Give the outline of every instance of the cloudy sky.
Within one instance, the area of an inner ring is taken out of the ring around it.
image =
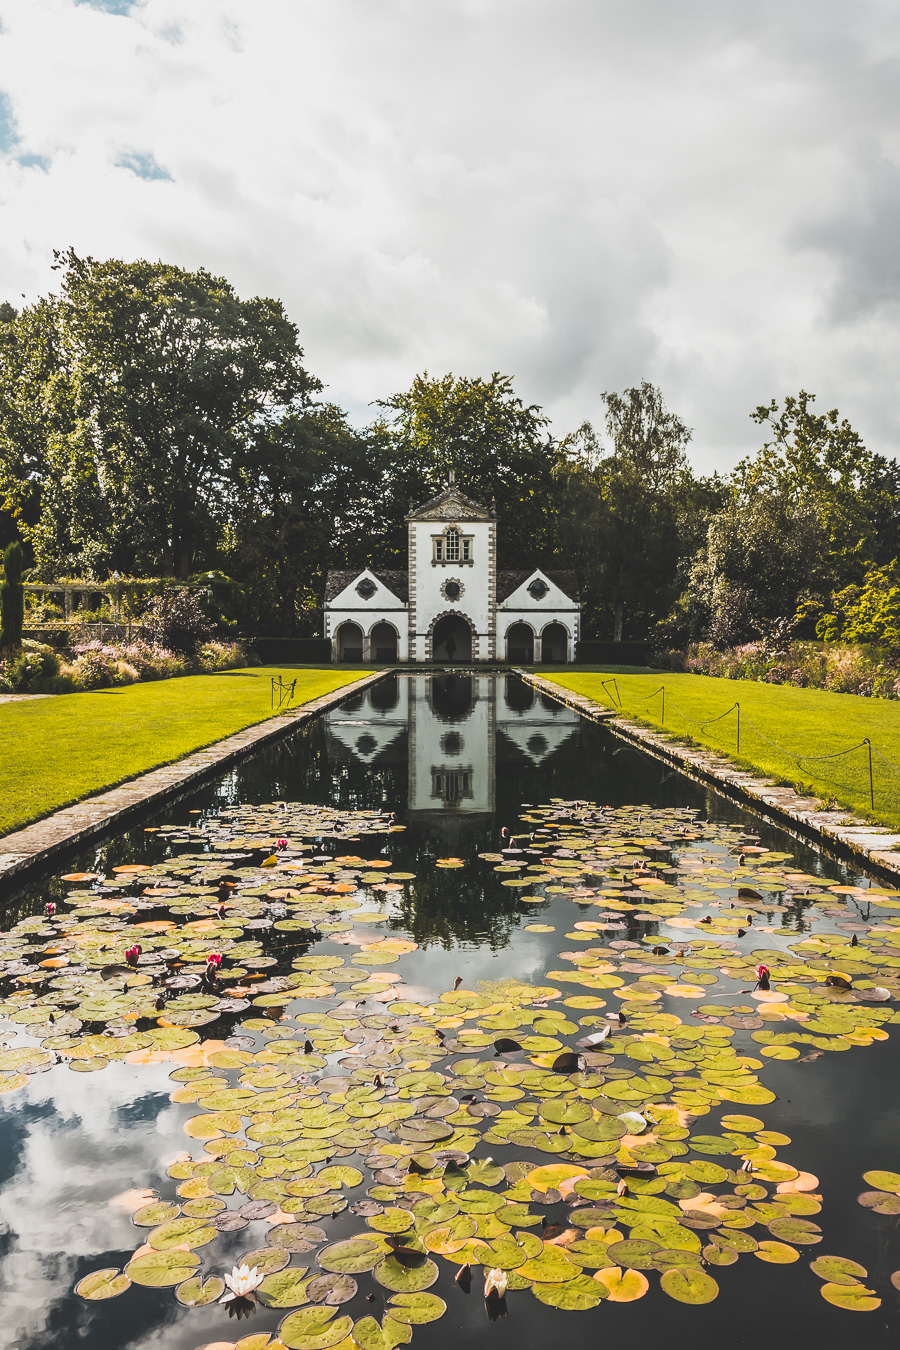
[[[225,274],[240,292],[279,295],[299,328],[310,368],[328,383],[328,395],[365,421],[370,400],[408,386],[415,372],[514,375],[520,394],[545,406],[559,434],[601,414],[600,393],[649,378],[694,429],[695,458],[703,468],[725,468],[760,441],[748,414],[757,404],[804,387],[851,419],[873,449],[900,452],[898,301],[900,297],[900,8],[889,0],[389,0],[0,0],[0,296],[19,304],[53,288],[52,249],[70,245],[93,256],[151,257]]]

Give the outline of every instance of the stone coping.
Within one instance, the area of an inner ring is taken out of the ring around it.
[[[834,852],[876,870],[895,882],[900,880],[900,851],[900,835],[843,811],[822,810],[817,798],[801,796],[791,788],[777,785],[774,781],[737,768],[724,756],[702,748],[690,747],[668,736],[638,725],[587,698],[528,671],[520,669],[516,672],[528,683],[593,721],[601,721],[615,733],[697,780],[713,786],[726,795],[754,808],[805,837],[824,845]]]
[[[0,888],[13,879],[18,881],[47,865],[56,856],[91,841],[114,828],[121,827],[156,806],[179,795],[242,760],[264,746],[286,736],[347,697],[382,678],[384,671],[379,669],[318,698],[247,727],[223,739],[102,792],[92,795],[0,838]]]

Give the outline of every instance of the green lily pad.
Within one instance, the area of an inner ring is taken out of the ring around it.
[[[350,1239],[334,1243],[324,1248],[318,1255],[318,1263],[323,1270],[341,1274],[356,1274],[372,1270],[382,1258],[383,1252],[375,1242],[364,1239]]]
[[[410,1210],[402,1208],[388,1207],[380,1214],[369,1217],[366,1221],[369,1227],[377,1232],[399,1234],[407,1232],[415,1223],[415,1216]]]
[[[610,1294],[605,1286],[591,1277],[582,1274],[562,1284],[550,1283],[532,1283],[532,1293],[543,1303],[562,1310],[584,1310],[594,1307]]]
[[[832,1256],[820,1256],[809,1263],[812,1270],[819,1278],[830,1283],[852,1285],[867,1278],[868,1272],[862,1265],[847,1258]]]
[[[347,1316],[334,1318],[335,1309],[324,1305],[317,1305],[310,1308],[303,1308],[287,1316],[278,1326],[278,1336],[290,1350],[329,1350],[349,1334],[353,1326],[353,1319]]]
[[[251,1269],[256,1268],[260,1274],[270,1274],[281,1270],[290,1264],[291,1254],[284,1249],[272,1246],[261,1248],[242,1255],[235,1261],[236,1265],[246,1265]]]
[[[380,1326],[374,1317],[368,1316],[356,1322],[352,1330],[351,1339],[357,1350],[392,1350],[397,1345],[407,1343],[412,1335],[410,1326],[390,1316],[385,1316]]]
[[[660,1280],[661,1288],[670,1297],[682,1303],[696,1305],[709,1303],[717,1297],[719,1288],[715,1280],[700,1269],[689,1267],[680,1267],[663,1271]]]
[[[388,1305],[392,1318],[411,1325],[419,1325],[438,1320],[447,1311],[447,1304],[437,1295],[424,1291],[409,1293],[397,1293],[388,1300]]]
[[[159,1201],[143,1206],[133,1214],[132,1221],[136,1226],[154,1228],[161,1224],[177,1218],[181,1211],[179,1205],[168,1202]]]
[[[791,1217],[773,1219],[768,1225],[769,1232],[776,1238],[793,1244],[808,1245],[816,1244],[822,1240],[822,1233],[820,1228],[809,1220],[798,1218]]]
[[[900,1174],[890,1171],[873,1170],[863,1174],[863,1178],[872,1188],[900,1195]]]
[[[214,1303],[224,1294],[226,1286],[223,1280],[217,1276],[210,1276],[204,1281],[202,1276],[194,1275],[176,1287],[175,1292],[175,1297],[178,1302],[189,1307],[201,1307]]]
[[[437,1280],[439,1272],[436,1264],[427,1257],[416,1255],[415,1259],[410,1258],[408,1262],[396,1255],[391,1255],[380,1261],[373,1269],[374,1278],[385,1288],[398,1293],[414,1293],[427,1289]]]
[[[185,1244],[192,1250],[206,1245],[217,1237],[219,1230],[205,1224],[203,1219],[184,1217],[169,1221],[152,1230],[147,1237],[148,1244],[156,1250],[165,1251]]]
[[[572,1262],[561,1248],[545,1243],[540,1254],[530,1259],[517,1269],[517,1273],[522,1277],[537,1283],[563,1283],[575,1278],[580,1274],[580,1267]]]
[[[104,1268],[91,1273],[82,1279],[75,1287],[75,1292],[82,1298],[92,1301],[99,1301],[117,1297],[128,1289],[132,1282],[128,1275],[115,1268]]]
[[[310,1283],[307,1267],[289,1267],[266,1275],[256,1290],[257,1298],[263,1306],[275,1308],[291,1308],[307,1303],[307,1288]]]
[[[164,1250],[151,1252],[133,1259],[125,1268],[125,1273],[133,1283],[149,1287],[166,1287],[179,1285],[191,1277],[201,1259],[192,1252]]]
[[[872,1311],[881,1306],[881,1299],[875,1295],[873,1291],[860,1284],[840,1284],[831,1282],[823,1284],[820,1288],[820,1293],[824,1299],[835,1306],[851,1311]]]

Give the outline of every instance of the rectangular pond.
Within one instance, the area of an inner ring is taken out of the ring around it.
[[[676,1346],[895,1345],[900,1325],[894,1274],[900,1267],[900,1069],[895,1018],[900,994],[900,894],[697,785],[510,675],[447,673],[388,677],[191,796],[7,898],[0,922],[0,1346],[161,1350],[388,1350],[407,1343],[449,1350],[462,1337],[504,1347],[661,1341]],[[248,1294],[226,1300],[225,1276],[244,1264]]]

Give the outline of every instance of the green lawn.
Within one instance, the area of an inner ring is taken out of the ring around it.
[[[294,707],[361,678],[363,669],[282,667],[261,667],[160,681],[18,703],[0,704],[0,836],[56,809],[186,755],[273,715],[270,706],[270,679],[281,674],[286,681],[298,679]]]
[[[616,689],[621,700],[621,711],[634,720],[723,753],[743,767],[792,785],[895,828],[900,827],[900,702],[814,690],[699,675],[658,672],[537,667],[534,672],[606,707],[617,708]],[[865,747],[842,753],[858,746],[868,737],[873,748],[874,811],[870,803],[868,751]],[[734,703],[740,704],[740,754],[737,746],[738,714]],[[665,716],[663,710],[662,686],[665,690]]]

